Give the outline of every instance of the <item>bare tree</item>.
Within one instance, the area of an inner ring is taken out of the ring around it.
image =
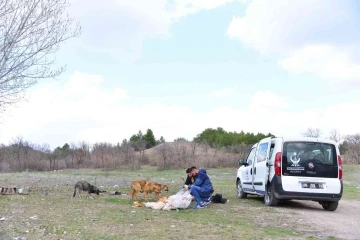
[[[56,77],[65,70],[64,66],[54,70],[51,68],[55,63],[55,59],[52,55],[59,50],[60,44],[71,38],[79,36],[81,31],[80,25],[75,23],[73,19],[68,16],[65,11],[69,6],[68,0],[0,0],[0,109],[3,111],[5,106],[21,100],[26,89],[37,83],[38,79],[52,78]]]
[[[111,154],[111,150],[112,146],[110,143],[102,142],[98,143],[95,143],[93,146],[92,150],[92,154],[94,154],[96,158],[96,160],[100,160],[101,162],[101,167],[105,167],[106,163],[108,163],[109,155]]]
[[[187,141],[185,140],[176,140],[178,141],[174,141],[173,146],[174,153],[177,159],[177,162],[181,165],[179,166],[183,166],[187,165],[187,149],[186,144],[187,146]]]
[[[11,142],[11,151],[16,160],[17,164],[18,165],[17,170],[23,170],[23,164],[24,166],[22,154],[24,146],[24,141],[22,136],[18,136],[14,138],[13,138]]]
[[[171,164],[172,150],[171,146],[167,143],[163,143],[159,145],[155,148],[155,150],[160,157],[162,161],[163,162],[159,164],[160,169],[169,169]]]
[[[205,153],[206,157],[208,153],[208,150],[210,146],[205,138],[202,142],[202,145],[204,149]]]
[[[140,156],[144,156],[144,153],[146,149],[146,141],[142,139],[140,139],[134,142],[130,142],[132,147],[137,151],[139,151],[140,155]]]
[[[125,166],[126,165],[130,165],[134,170],[137,166],[134,165],[135,154],[135,150],[132,146],[131,142],[129,142],[125,139],[124,139],[120,147],[120,153],[121,157],[124,161]]]
[[[10,168],[10,163],[9,165],[7,154],[8,150],[7,146],[3,145],[5,144],[0,144],[0,172],[4,172],[12,170]]]
[[[345,137],[345,141],[349,144],[347,144],[347,156],[348,154],[353,163],[354,162],[360,165],[360,133],[352,135],[348,135]]]
[[[86,141],[80,141],[78,144],[79,147],[82,151],[84,155],[84,160],[86,159],[88,160],[88,164],[90,163],[91,159],[90,148],[91,148],[90,144],[85,142]]]
[[[309,128],[306,130],[307,131],[301,134],[305,137],[312,137],[317,138],[321,136],[322,134],[321,130],[318,128]]]
[[[194,157],[192,158],[196,157],[196,150],[198,146],[198,143],[195,141],[191,141],[193,142],[189,142],[191,149],[191,157]]]
[[[341,135],[339,131],[340,130],[334,129],[332,130],[331,131],[329,137],[329,139],[334,140],[332,141],[339,142],[341,139]]]

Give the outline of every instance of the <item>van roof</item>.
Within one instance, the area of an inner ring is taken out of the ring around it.
[[[310,142],[318,142],[327,143],[331,144],[338,145],[335,141],[329,139],[323,138],[306,137],[300,136],[302,137],[279,137],[271,138],[271,140],[281,140],[283,142],[295,141]],[[255,143],[252,147],[252,148],[256,147],[258,143]]]
[[[296,141],[313,142],[320,142],[324,143],[335,144],[336,146],[336,142],[332,140],[324,138],[305,137],[276,137],[271,139],[281,139],[285,142],[292,141]]]

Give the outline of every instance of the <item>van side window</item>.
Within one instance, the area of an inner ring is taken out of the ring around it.
[[[271,143],[269,152],[269,156],[268,161],[269,165],[273,165],[275,156],[273,156],[274,146],[275,148],[275,143]]]
[[[247,162],[249,166],[252,165],[255,155],[256,149],[255,147],[253,148],[252,149],[249,154],[246,161],[247,161]]]
[[[266,160],[268,145],[268,143],[263,143],[259,145],[258,155],[257,160],[257,162],[261,162]]]

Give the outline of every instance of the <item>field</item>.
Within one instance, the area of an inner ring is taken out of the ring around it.
[[[262,198],[250,196],[246,199],[237,199],[235,184],[236,168],[207,169],[213,183],[216,193],[220,193],[230,201],[225,204],[211,204],[205,209],[194,210],[190,208],[185,210],[155,210],[143,207],[135,208],[133,202],[128,195],[109,195],[110,191],[129,192],[129,182],[136,179],[147,179],[169,184],[169,192],[163,192],[163,196],[171,196],[181,189],[186,175],[184,169],[159,171],[149,166],[144,166],[138,171],[108,171],[84,169],[49,172],[38,172],[4,173],[0,174],[0,187],[29,187],[32,191],[27,195],[0,195],[0,239],[157,239],[355,239],[360,236],[360,232],[357,223],[360,219],[360,165],[345,165],[344,176],[344,194],[338,209],[334,212],[324,211],[318,203],[303,201],[291,201],[284,203],[277,207],[265,207]],[[108,192],[90,198],[72,198],[74,184],[81,178]]]

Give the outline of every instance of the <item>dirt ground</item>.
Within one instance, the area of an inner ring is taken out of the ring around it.
[[[296,226],[293,227],[306,231],[301,225],[308,227],[309,233],[315,234],[321,237],[331,236],[343,239],[352,239],[350,240],[360,239],[360,201],[341,200],[336,211],[332,212],[323,210],[322,206],[316,202],[308,201],[289,201],[281,204],[281,211],[290,211],[289,215],[294,217]]]

